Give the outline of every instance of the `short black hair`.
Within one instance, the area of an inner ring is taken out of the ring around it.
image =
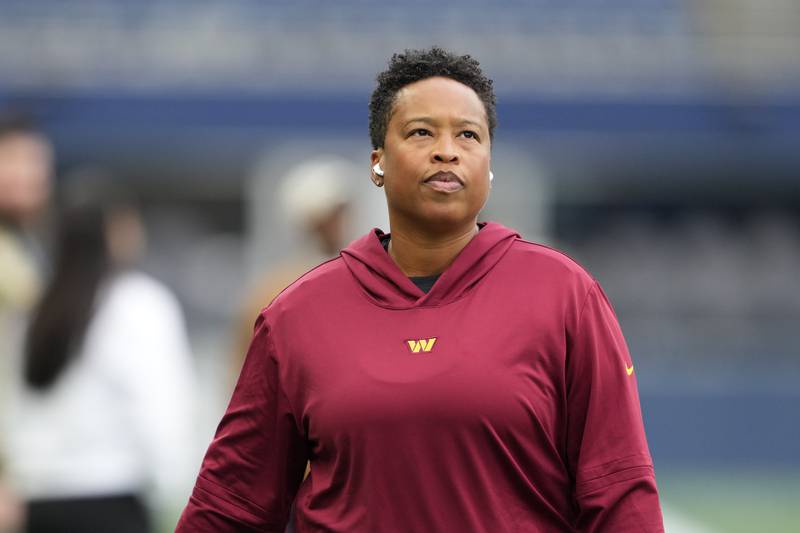
[[[14,135],[34,135],[39,133],[36,123],[30,115],[16,110],[0,110],[0,139]]]
[[[483,103],[488,120],[490,139],[497,125],[496,108],[496,98],[494,93],[492,80],[485,76],[478,61],[468,55],[457,55],[442,48],[434,46],[429,49],[413,50],[408,49],[401,53],[394,53],[389,62],[389,68],[377,75],[377,86],[372,94],[369,105],[369,130],[373,149],[383,147],[397,92],[407,85],[432,77],[446,77],[459,82],[473,89]]]

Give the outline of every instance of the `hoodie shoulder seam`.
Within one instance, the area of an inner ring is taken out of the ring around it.
[[[572,264],[576,266],[593,282],[598,282],[590,271],[579,262],[569,255],[561,250],[555,248],[547,245],[531,241],[518,237],[516,240],[524,244],[544,249],[553,252],[567,260]]]
[[[331,263],[342,259],[340,254],[337,256],[329,259],[311,268],[299,276],[291,283],[284,288],[272,299],[268,305],[262,308],[261,312],[267,309],[283,295],[287,291],[293,287],[298,283],[317,270]]]

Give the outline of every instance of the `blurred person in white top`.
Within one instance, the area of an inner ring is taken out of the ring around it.
[[[192,373],[190,352],[182,311],[174,295],[158,281],[132,267],[144,249],[144,231],[137,210],[119,194],[109,194],[110,179],[89,181],[85,177],[72,183],[57,217],[53,275],[33,313],[9,408],[8,426],[0,433],[6,441],[10,484],[26,502],[26,532],[152,532],[152,516],[146,504],[152,504],[163,513],[182,500],[193,475],[193,418],[191,413]]]

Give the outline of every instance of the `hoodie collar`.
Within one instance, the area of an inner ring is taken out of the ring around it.
[[[341,251],[342,258],[357,282],[369,298],[379,306],[398,309],[435,306],[450,303],[466,293],[496,265],[519,235],[515,231],[493,222],[479,223],[480,230],[442,274],[427,294],[422,291],[402,272],[382,246],[380,238],[384,233],[376,228]]]

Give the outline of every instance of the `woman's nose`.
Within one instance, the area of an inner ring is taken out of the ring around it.
[[[437,143],[432,152],[432,160],[436,162],[452,163],[458,161],[458,154],[455,145],[451,139],[440,139]]]

